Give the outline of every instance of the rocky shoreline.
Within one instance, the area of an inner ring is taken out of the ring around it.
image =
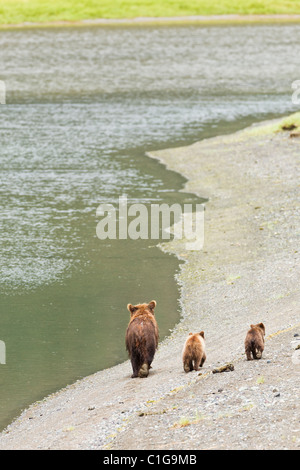
[[[171,169],[181,173],[188,179],[184,190],[208,198],[205,214],[205,243],[203,251],[186,251],[184,240],[169,243],[161,248],[185,260],[178,277],[181,288],[182,319],[168,338],[161,343],[148,379],[130,379],[131,370],[128,362],[90,376],[30,407],[0,435],[0,449],[257,449],[300,449],[299,395],[300,385],[299,337],[300,333],[300,302],[299,235],[300,217],[299,196],[300,138],[291,138],[289,130],[277,132],[277,122],[250,127],[233,135],[213,138],[185,147],[154,152],[150,156],[158,159]],[[181,351],[187,333],[205,330],[207,342],[207,360],[201,373],[184,373],[181,361]],[[246,362],[243,343],[249,324],[262,322],[266,325],[266,346],[262,361]],[[212,375],[212,370],[229,362],[234,365],[234,371]]]

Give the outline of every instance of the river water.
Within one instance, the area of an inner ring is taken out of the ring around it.
[[[300,78],[299,55],[300,27],[296,25],[256,26],[96,27],[12,30],[0,32],[0,78],[6,85],[6,105],[0,105],[0,242],[1,252],[0,279],[0,339],[6,343],[6,365],[0,365],[0,429],[29,404],[86,375],[125,360],[124,334],[128,320],[127,304],[157,299],[157,314],[162,339],[180,318],[179,291],[174,277],[179,267],[179,261],[155,247],[156,241],[100,241],[96,236],[96,209],[102,202],[117,203],[119,196],[126,194],[130,202],[152,203],[199,202],[194,196],[180,192],[185,180],[144,155],[149,150],[188,144],[203,138],[234,131],[254,122],[296,110],[291,101],[291,83]]]

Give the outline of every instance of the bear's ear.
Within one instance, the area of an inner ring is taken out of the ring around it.
[[[256,326],[252,324],[250,326],[251,330],[252,329]]]
[[[201,336],[204,338],[205,338],[204,333],[204,331],[202,331],[198,334]]]
[[[148,307],[152,312],[156,306],[156,302],[157,301],[153,300],[148,304]]]
[[[128,311],[132,314],[131,315],[137,310],[136,307],[131,304],[128,304],[127,307]]]
[[[189,336],[194,334],[191,332],[190,331]]]
[[[260,323],[258,326],[263,330],[265,331],[265,327],[263,323]]]

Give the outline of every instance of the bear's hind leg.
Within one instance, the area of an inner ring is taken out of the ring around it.
[[[206,356],[207,355],[203,354],[200,364],[200,367],[204,367],[203,366],[206,360]]]
[[[248,347],[246,347],[245,351],[247,359],[247,361],[251,361],[252,359],[251,353],[251,349]]]
[[[257,349],[257,359],[261,359],[262,357],[263,352],[263,348],[259,347]]]
[[[131,376],[131,378],[135,378],[139,376],[140,364],[140,362],[138,358],[137,357],[133,357],[131,360],[132,367],[133,373]]]
[[[146,363],[144,363],[141,367],[138,373],[138,375],[140,378],[144,378],[148,377],[149,373],[149,365]]]
[[[184,368],[184,371],[187,373],[193,370],[193,361],[191,360],[185,360],[183,364]]]

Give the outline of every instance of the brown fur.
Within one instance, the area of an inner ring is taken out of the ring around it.
[[[130,356],[133,371],[132,378],[137,377],[147,377],[158,345],[159,332],[156,320],[154,314],[154,309],[156,306],[156,301],[152,301],[148,304],[139,304],[134,306],[129,303],[127,307],[131,315],[130,321],[126,333],[126,348]]]
[[[203,332],[192,334],[194,333],[190,333],[185,343],[182,356],[184,371],[189,372],[193,370],[200,371],[199,366],[202,367],[206,359],[205,347],[205,343],[204,332]]]
[[[264,338],[265,334],[265,327],[263,323],[260,323],[256,325],[250,325],[250,329],[247,334],[245,341],[245,351],[248,361],[252,360],[252,355],[254,359],[260,359],[264,350],[264,346],[265,340]]]

